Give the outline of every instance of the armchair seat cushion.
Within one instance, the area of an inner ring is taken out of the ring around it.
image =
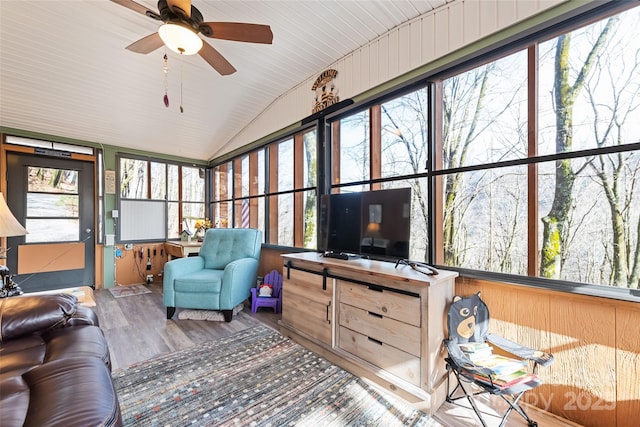
[[[182,293],[220,293],[222,285],[222,278],[225,270],[214,270],[205,269],[190,273],[175,279],[174,284],[175,292]]]

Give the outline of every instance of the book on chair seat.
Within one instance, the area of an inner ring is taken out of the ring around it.
[[[493,354],[487,358],[473,362],[478,366],[484,367],[492,370],[495,375],[505,375],[524,370],[528,367],[527,361],[507,357],[500,355]]]

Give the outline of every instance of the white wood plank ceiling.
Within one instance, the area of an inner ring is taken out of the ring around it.
[[[169,60],[168,84],[169,108],[164,107],[163,47],[147,55],[137,54],[124,49],[131,43],[156,31],[160,23],[108,0],[0,0],[0,126],[68,138],[201,160],[210,159],[281,95],[302,82],[318,74],[331,64],[390,30],[420,15],[445,5],[449,0],[259,0],[193,1],[206,21],[245,22],[270,25],[274,35],[272,46],[204,38],[228,59],[238,72],[222,77],[197,55],[182,58],[167,49]],[[150,10],[158,10],[154,0],[138,0]],[[181,92],[184,112],[180,114]],[[309,89],[309,106],[313,96]]]

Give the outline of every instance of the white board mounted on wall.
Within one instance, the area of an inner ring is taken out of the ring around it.
[[[162,200],[121,200],[119,216],[120,224],[120,241],[166,240],[167,232],[166,201]]]

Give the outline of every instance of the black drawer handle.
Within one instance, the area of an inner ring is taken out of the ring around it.
[[[369,315],[379,318],[383,318],[383,315],[378,314],[373,312],[368,312]]]
[[[373,342],[379,345],[383,345],[382,341],[380,341],[376,339],[369,337],[367,337],[369,341]]]

